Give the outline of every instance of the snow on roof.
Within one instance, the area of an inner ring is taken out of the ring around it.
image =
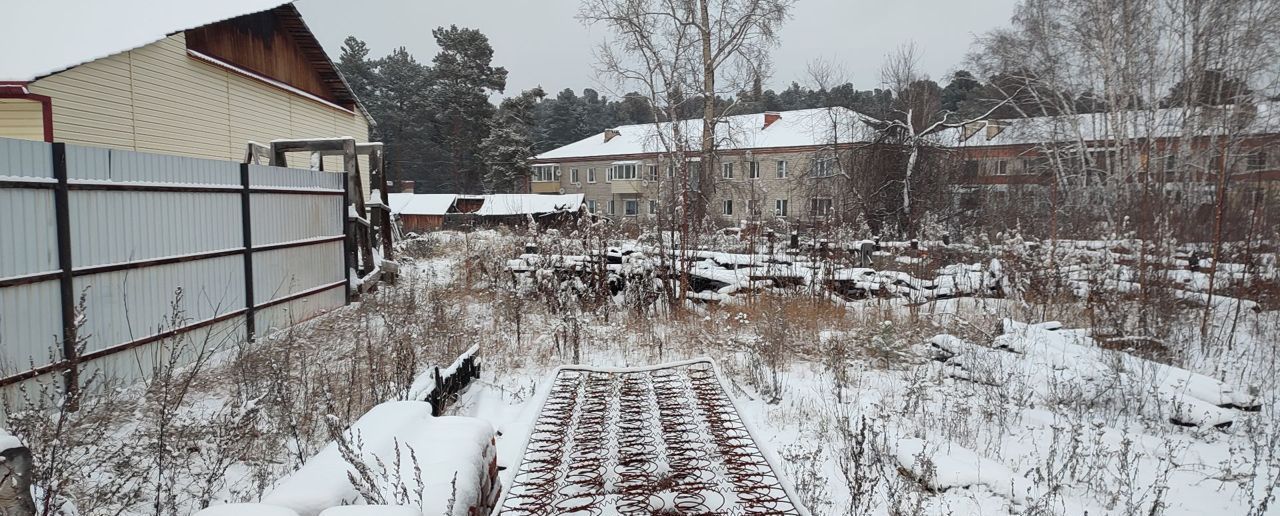
[[[389,208],[393,214],[412,215],[442,215],[446,214],[458,196],[453,194],[425,194],[403,193],[389,193],[388,198]]]
[[[874,120],[847,108],[837,107],[799,110],[779,112],[780,118],[766,127],[762,113],[724,117],[717,126],[718,148],[736,150],[808,146],[868,141],[872,129],[863,123]],[[603,132],[544,153],[535,158],[542,161],[602,156],[618,156],[666,152],[668,147],[661,140],[671,138],[675,123],[629,125],[613,128],[620,134],[606,141]],[[701,118],[679,121],[679,126],[689,148],[697,148],[701,135]]]
[[[101,1],[79,0],[8,1],[0,18],[0,32],[8,41],[21,43],[4,51],[4,58],[0,60],[0,81],[26,82],[91,61],[143,46],[162,39],[173,33],[248,14],[269,10],[290,2],[282,0],[123,0]]]
[[[1078,141],[1092,142],[1112,140],[1122,138],[1175,137],[1190,133],[1204,136],[1231,134],[1272,134],[1280,132],[1280,102],[1260,102],[1255,109],[1232,106],[1217,108],[1167,108],[1121,112],[1076,114],[1015,119],[980,121],[978,130],[965,140],[963,128],[954,128],[940,132],[938,136],[942,144],[966,147],[978,147]],[[993,137],[987,138],[988,125],[1004,127]],[[1242,130],[1229,131],[1223,127],[1229,124],[1241,124]]]
[[[483,196],[484,202],[476,214],[482,216],[499,216],[578,211],[583,203],[584,194],[577,194],[550,195],[530,194],[495,194]]]

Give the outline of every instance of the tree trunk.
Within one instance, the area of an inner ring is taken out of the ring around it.
[[[709,0],[699,0],[700,33],[703,73],[703,117],[701,147],[700,152],[702,164],[699,171],[700,208],[699,221],[705,214],[714,194],[713,180],[716,168],[715,153],[716,97],[715,85],[716,71],[713,59],[709,10]]]

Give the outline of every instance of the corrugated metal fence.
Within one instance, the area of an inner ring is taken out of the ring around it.
[[[248,341],[248,336],[289,325],[345,303],[347,281],[344,266],[344,174],[0,138],[0,394],[8,407],[21,406],[41,382],[54,382],[54,393],[144,378],[159,361],[170,359],[163,342],[176,335],[209,347]]]

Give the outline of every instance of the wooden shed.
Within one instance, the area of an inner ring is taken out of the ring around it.
[[[444,225],[446,213],[450,213],[458,196],[451,194],[429,194],[393,193],[388,195],[389,206],[392,213],[400,222],[402,231],[408,233],[420,233],[439,229]]]
[[[323,138],[349,136],[367,142],[371,119],[292,4],[276,0],[222,0],[215,2],[180,1],[161,9],[152,1],[74,2],[70,0],[21,2],[0,19],[0,33],[12,42],[0,63],[0,137],[55,141],[183,156],[243,161],[247,142],[294,138]],[[341,170],[340,157],[326,158],[325,169]],[[289,165],[307,167],[306,156],[295,156]]]

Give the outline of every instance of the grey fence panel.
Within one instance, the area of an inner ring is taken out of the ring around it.
[[[337,173],[291,168],[287,169],[255,165],[250,165],[250,185],[255,187],[328,190],[340,192],[344,190],[345,175]]]
[[[304,321],[345,304],[345,292],[343,288],[339,287],[317,292],[308,296],[269,306],[255,311],[255,322],[257,330],[260,335],[266,335],[273,331],[285,329],[298,322]]]
[[[341,235],[343,231],[341,218],[337,214],[342,212],[342,197],[333,195],[311,196],[288,194],[267,194],[253,194],[251,201],[251,213],[253,246],[257,246]]]
[[[77,268],[139,261],[240,248],[243,243],[240,221],[240,195],[231,193],[98,191],[71,191],[70,204],[72,247]]]
[[[54,179],[50,149],[50,143],[0,138],[0,180],[6,177],[19,178],[46,179],[50,180]]]
[[[85,298],[85,315],[81,336],[89,353],[128,343],[242,309],[245,305],[242,255],[183,262],[76,277],[74,281],[74,291]]]
[[[9,405],[37,388],[73,381],[86,392],[146,378],[159,367],[179,366],[206,352],[247,341],[250,336],[298,322],[346,303],[344,259],[344,174],[264,166],[118,150],[0,139],[0,398]],[[63,324],[77,317],[74,306],[84,299],[75,347],[63,333]],[[65,169],[54,157],[65,154]]]
[[[55,226],[54,200],[52,189],[2,189],[0,193],[0,237],[6,249],[0,253],[0,279],[50,272],[58,269],[56,235],[49,229]]]
[[[61,318],[58,307],[60,298],[59,286],[56,281],[39,282],[0,288],[0,369],[0,379],[56,362],[61,356],[60,344],[62,335]]]
[[[254,253],[254,287],[255,297],[259,304],[278,299],[344,280],[342,251],[343,243],[339,241],[299,247],[295,247]]]

